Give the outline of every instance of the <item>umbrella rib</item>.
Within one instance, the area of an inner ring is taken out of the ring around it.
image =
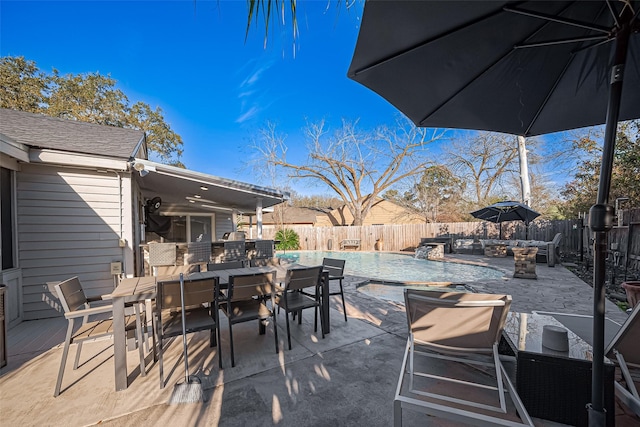
[[[429,112],[418,122],[420,126],[424,126],[424,122],[433,114],[445,105],[452,99],[469,86],[489,70],[499,63],[506,59],[516,51],[517,47],[515,45],[511,50],[503,55],[494,62],[483,69],[455,92]],[[542,108],[546,105],[553,91],[568,68],[568,64],[572,61],[569,60],[559,77],[554,83],[551,91],[549,91],[544,101],[538,109],[533,119],[528,123],[527,128],[523,135],[526,136],[541,113]],[[538,32],[548,24],[546,21],[543,25],[526,38],[530,38],[534,34]],[[501,11],[510,11],[508,7],[503,7]],[[513,9],[514,12],[521,11],[518,9]],[[528,11],[527,13],[521,13],[524,15],[528,15]]]
[[[576,53],[576,51],[572,51],[563,69],[554,82],[550,89],[547,93],[543,101],[539,106],[535,114],[525,130],[524,135],[528,135],[536,122],[542,111],[549,101],[553,93],[566,73],[574,58]],[[540,18],[548,21],[552,21],[574,25],[584,28],[597,30],[596,26],[592,27],[585,24],[579,23],[577,21],[561,20],[551,17],[548,18],[541,14],[527,13],[519,9],[511,9],[510,11],[517,13],[521,13],[525,15]],[[595,44],[596,46],[609,40],[603,40]],[[584,41],[576,38],[575,42]],[[582,48],[577,51],[584,50]]]
[[[574,57],[573,52],[570,56],[568,61],[566,61],[564,68],[555,80],[552,86],[546,95],[543,101],[539,106],[535,114],[529,123],[527,128],[524,133],[524,135],[530,134],[529,133],[536,122],[542,111],[550,99],[552,95],[567,71]]]
[[[565,39],[533,43],[528,43],[520,44],[513,47],[516,49],[530,48],[537,47],[543,47],[555,45],[574,43],[597,40],[598,41],[607,41],[611,39],[607,36],[585,36],[587,37]]]
[[[554,16],[541,13],[535,12],[509,7],[504,7],[505,11],[523,15],[541,19],[544,20],[582,28],[591,30],[603,33],[608,35],[611,31],[609,28],[586,23],[565,18],[561,18]]]
[[[606,3],[609,10],[610,14],[612,18],[615,22],[616,27],[618,28],[620,27],[620,23],[617,15],[616,14],[612,4],[610,0],[606,0]]]
[[[460,30],[470,25],[483,21],[503,12],[503,8],[499,8],[480,17],[471,22],[466,22],[442,34],[438,34],[436,37],[421,41],[403,50],[393,53],[393,54],[374,62],[353,72],[349,77],[355,77],[362,73],[369,71],[390,61],[403,56],[443,38]]]

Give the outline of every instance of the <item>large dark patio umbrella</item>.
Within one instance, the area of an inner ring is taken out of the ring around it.
[[[535,1],[368,1],[365,5],[360,32],[348,76],[380,94],[420,126],[487,130],[530,136],[606,123],[605,136],[597,201],[590,211],[590,225],[595,234],[594,290],[593,385],[589,417],[590,425],[604,425],[603,359],[604,355],[604,291],[606,244],[606,233],[613,226],[613,209],[608,203],[617,121],[640,118],[640,59],[639,22],[640,0]]]
[[[540,215],[539,213],[533,210],[526,205],[522,203],[514,201],[502,201],[482,208],[470,213],[476,218],[496,223],[500,223],[508,221],[516,221],[516,220],[525,222],[526,227],[526,238],[528,238],[528,229],[529,223]],[[502,238],[502,230],[500,227],[500,238]]]

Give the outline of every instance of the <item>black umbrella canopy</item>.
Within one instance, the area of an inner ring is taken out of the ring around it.
[[[640,8],[640,0],[620,1],[369,1],[365,5],[360,32],[348,76],[381,95],[421,127],[447,127],[495,131],[526,136],[536,135],[606,123],[611,65],[613,61],[613,42],[622,8],[627,5],[634,14],[624,79],[625,92],[620,105],[619,120],[626,120],[640,117],[640,42],[637,13]]]
[[[470,213],[473,217],[480,219],[496,223],[519,220],[525,222],[527,225],[541,214],[533,210],[526,205],[515,201],[502,201]]]
[[[380,94],[419,126],[486,130],[530,136],[606,123],[598,196],[590,212],[590,226],[594,233],[594,300],[592,400],[589,410],[589,426],[605,425],[603,376],[604,368],[604,286],[606,269],[607,233],[613,226],[613,208],[608,204],[617,125],[618,121],[640,118],[640,0],[544,1],[382,1],[368,0],[365,6],[357,43],[348,76]]]

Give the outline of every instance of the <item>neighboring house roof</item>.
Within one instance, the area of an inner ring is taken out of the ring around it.
[[[136,156],[140,144],[145,137],[143,131],[101,125],[46,116],[44,115],[6,109],[0,109],[0,131],[5,135],[22,144],[26,144],[34,148],[52,149],[87,154],[99,155],[104,157],[128,159]]]
[[[411,212],[399,205],[386,199],[378,198],[375,202],[365,218],[362,225],[395,224],[417,224],[426,222],[424,218]],[[345,205],[331,211],[328,215],[334,225],[350,225],[353,221],[353,216],[347,206]]]
[[[280,217],[282,216],[285,224],[298,224],[302,225],[305,224],[316,225],[319,221],[327,223],[321,219],[327,218],[327,213],[323,210],[319,208],[298,207],[286,206],[275,206],[276,211],[263,214],[263,224],[276,224],[281,221]]]
[[[68,153],[91,157],[91,167],[105,169],[103,159],[107,160],[110,167],[129,172],[135,165],[144,169],[145,173],[134,173],[133,178],[138,184],[143,197],[149,200],[159,196],[162,200],[162,212],[167,214],[193,212],[238,211],[248,213],[254,212],[259,200],[263,207],[270,207],[287,199],[288,195],[277,190],[175,167],[146,160],[146,148],[144,132],[135,130],[55,118],[43,115],[4,109],[0,109],[0,140],[2,151],[22,161],[29,161],[24,152],[24,146],[37,151],[64,152],[53,160],[51,156],[44,160],[38,155],[38,161],[55,163],[61,159],[65,165],[72,161]]]
[[[263,224],[277,224],[284,220],[284,224],[291,225],[332,226],[352,225],[353,217],[345,204],[335,209],[327,209],[303,207],[275,206],[275,212],[263,214]],[[380,198],[375,202],[364,221],[364,225],[391,224],[424,223],[425,219],[388,200]],[[279,212],[280,209],[284,209],[284,213]]]

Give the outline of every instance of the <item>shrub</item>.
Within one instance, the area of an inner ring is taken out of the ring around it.
[[[280,241],[276,245],[276,250],[295,250],[299,249],[299,238],[298,234],[294,231],[290,229],[281,229],[276,232],[275,239]]]

